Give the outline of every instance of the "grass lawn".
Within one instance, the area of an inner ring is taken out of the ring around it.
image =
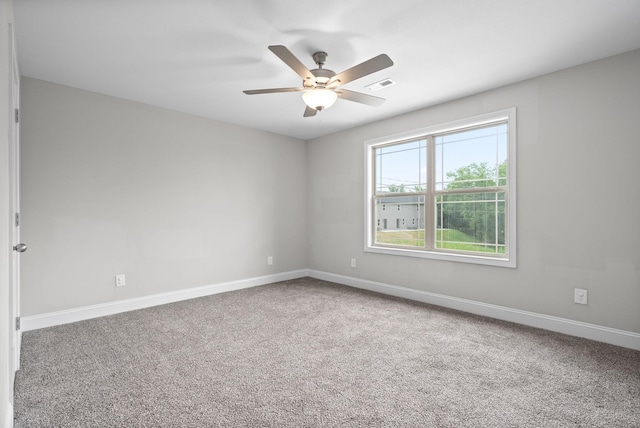
[[[424,246],[424,230],[394,230],[390,231],[386,230],[384,231],[378,231],[376,235],[376,242],[380,243],[405,246],[422,247]]]
[[[460,231],[451,229],[437,229],[436,248],[461,250],[466,251],[492,253],[496,252],[494,246],[485,246],[474,242],[472,237]],[[402,246],[419,247],[424,247],[424,230],[386,230],[376,232],[376,242],[378,243]],[[504,247],[498,247],[498,253],[505,253]]]

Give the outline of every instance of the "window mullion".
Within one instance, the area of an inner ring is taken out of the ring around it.
[[[436,223],[435,190],[436,173],[435,162],[435,139],[430,135],[426,137],[427,145],[426,155],[427,177],[427,181],[424,204],[424,213],[425,219],[424,223],[425,233],[425,250],[434,250],[435,235],[436,233],[435,227]]]

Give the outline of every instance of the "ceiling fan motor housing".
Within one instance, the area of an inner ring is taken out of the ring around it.
[[[314,61],[319,67],[316,69],[310,70],[315,77],[315,82],[304,81],[302,85],[306,88],[318,87],[325,87],[331,78],[337,74],[333,70],[323,69],[323,66],[328,56],[327,52],[321,51],[313,53],[312,57]]]
[[[305,88],[311,88],[317,86],[324,87],[336,73],[333,70],[319,68],[317,69],[310,70],[315,77],[315,83],[308,80],[302,82]]]

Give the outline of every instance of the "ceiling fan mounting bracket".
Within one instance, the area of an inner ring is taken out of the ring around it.
[[[314,61],[319,67],[320,68],[322,68],[327,59],[328,55],[326,52],[322,51],[318,51],[313,54],[312,57]]]

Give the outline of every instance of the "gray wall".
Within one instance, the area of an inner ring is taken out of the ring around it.
[[[39,81],[23,78],[23,238],[30,245],[29,257],[23,257],[22,312],[24,316],[297,269],[310,268],[632,331],[640,333],[640,257],[638,212],[640,208],[640,119],[640,50],[306,142],[234,126]],[[364,253],[363,153],[366,140],[510,107],[518,109],[518,267],[513,269]],[[589,306],[573,304],[574,287],[589,289]],[[127,273],[127,287],[115,289],[113,275]],[[275,266],[266,266],[266,256],[274,255]],[[358,258],[357,268],[350,268],[350,258]]]
[[[26,316],[306,268],[306,147],[304,141],[240,127],[23,77],[22,82],[22,233],[24,242],[29,242],[29,257],[22,257],[22,315]],[[126,287],[114,287],[114,274],[126,273]],[[267,266],[267,256],[274,256],[274,265]]]
[[[309,241],[309,267],[314,269],[606,326],[640,333],[640,166],[640,51],[635,51],[361,127],[313,140],[308,143]],[[364,248],[364,140],[371,139],[503,109],[517,107],[518,267],[514,269],[365,253]],[[589,306],[573,304],[574,287],[589,289]],[[357,258],[357,268],[350,268],[351,257]],[[326,207],[341,207],[338,212]]]

